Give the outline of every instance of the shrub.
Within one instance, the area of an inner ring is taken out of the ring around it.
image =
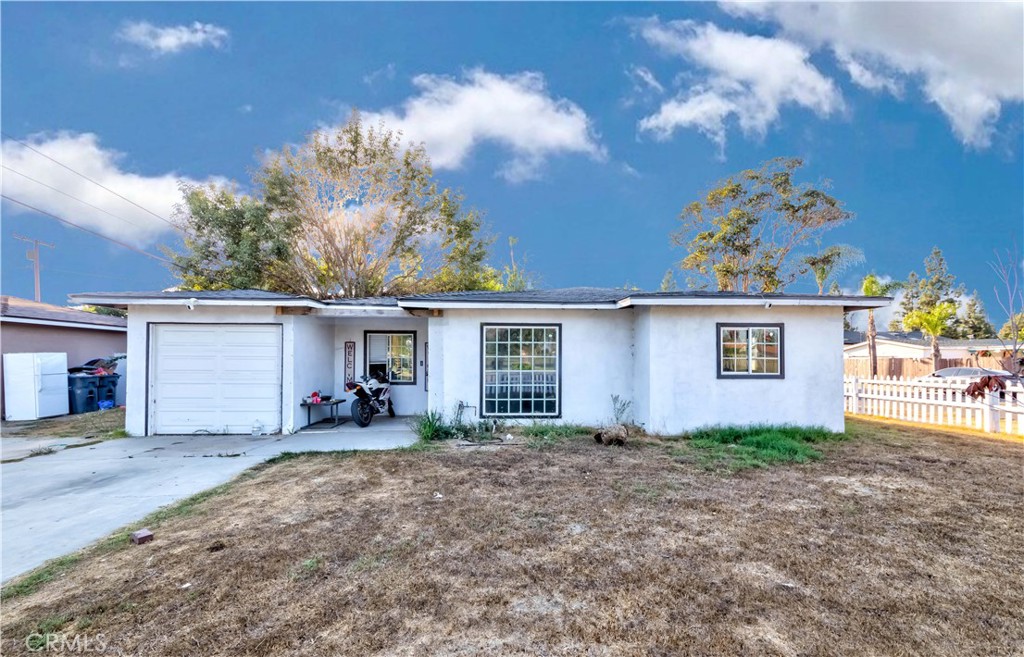
[[[431,442],[449,439],[456,435],[456,431],[454,427],[446,423],[443,415],[436,411],[428,411],[413,418],[411,425],[412,428],[422,442]]]

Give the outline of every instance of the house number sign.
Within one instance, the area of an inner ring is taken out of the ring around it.
[[[345,381],[354,381],[355,377],[355,355],[356,345],[354,341],[345,341]]]

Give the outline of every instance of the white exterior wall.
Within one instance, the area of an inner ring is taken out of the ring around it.
[[[429,317],[431,341],[430,408],[451,416],[460,401],[471,407],[465,410],[463,420],[470,421],[480,418],[481,368],[481,323],[561,324],[561,418],[555,421],[592,424],[608,423],[612,416],[611,394],[617,394],[627,399],[633,398],[633,311],[627,310],[471,310],[445,310],[443,317]]]
[[[904,358],[924,358],[932,356],[930,347],[880,340],[876,340],[877,357]],[[867,342],[843,349],[843,355],[847,358],[859,357],[868,358]],[[955,357],[947,356],[944,349],[943,357]]]
[[[337,384],[334,366],[334,326],[329,322],[313,316],[281,316],[285,324],[284,337],[284,365],[285,375],[283,381],[282,432],[293,433],[306,425],[307,410],[300,406],[302,398],[316,391],[337,396],[344,391]],[[314,422],[323,418],[325,411],[321,411],[311,418]],[[338,413],[347,412],[348,405],[344,404],[338,407]]]
[[[222,307],[197,305],[193,311],[188,311],[183,304],[179,306],[171,305],[160,306],[132,305],[128,308],[127,349],[129,356],[125,364],[126,374],[125,380],[132,383],[126,390],[126,430],[132,435],[142,436],[146,433],[147,406],[146,395],[149,382],[147,373],[149,366],[148,341],[149,325],[153,323],[250,323],[283,324],[285,317],[277,316],[273,307]],[[289,342],[289,327],[285,326],[283,332],[285,351],[283,379],[286,390],[288,387],[292,370],[287,346]],[[287,425],[288,408],[283,406],[283,422]]]
[[[650,311],[650,414],[646,429],[657,434],[673,434],[707,425],[768,423],[775,424],[818,425],[840,432],[844,427],[842,384],[842,309],[834,307],[719,307],[653,307]],[[720,322],[783,323],[784,379],[718,379],[717,374],[717,327]]]
[[[650,423],[650,393],[652,385],[652,372],[651,367],[652,359],[651,340],[651,313],[649,307],[635,308],[634,313],[633,384],[634,395],[631,408],[632,414],[632,421],[641,426],[647,427]]]
[[[352,341],[356,343],[355,358],[355,376],[359,377],[366,373],[365,364],[365,331],[406,332],[415,331],[416,335],[415,359],[416,377],[415,384],[392,384],[392,397],[396,412],[400,415],[411,415],[425,412],[427,408],[427,393],[425,387],[425,377],[426,365],[424,344],[428,341],[428,331],[427,320],[410,316],[406,318],[339,318],[335,319],[319,318],[322,323],[332,322],[333,340],[327,344],[333,344],[334,379],[335,383],[334,394],[339,396],[344,394],[345,374],[345,359],[344,346],[346,341]],[[348,403],[338,408],[341,413],[351,412]]]

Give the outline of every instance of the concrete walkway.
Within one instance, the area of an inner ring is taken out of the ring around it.
[[[391,449],[410,445],[417,440],[402,418],[375,418],[371,426],[361,429],[350,423],[330,431],[313,429],[286,436],[169,436],[118,439],[0,465],[2,529],[2,558],[0,562],[0,580],[6,581],[51,559],[86,546],[164,506],[227,481],[248,468],[284,452]]]

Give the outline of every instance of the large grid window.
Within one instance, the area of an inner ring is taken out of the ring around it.
[[[531,325],[486,325],[482,325],[482,415],[510,417],[557,417],[560,413],[560,325],[539,326]]]
[[[718,372],[720,378],[735,377],[750,377],[783,378],[782,334],[783,330],[782,325],[746,325],[718,324],[719,337]]]
[[[399,333],[367,333],[366,335],[366,372],[368,376],[379,379],[386,378],[393,384],[415,384],[415,332]]]

